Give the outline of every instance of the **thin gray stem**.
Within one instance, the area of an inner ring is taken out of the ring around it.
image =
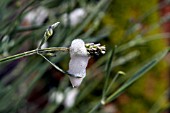
[[[14,55],[13,55],[0,59],[0,63],[9,61],[18,59],[24,57],[32,55],[37,54],[37,49],[29,51],[28,51]],[[39,51],[38,49],[39,53],[43,54],[44,53],[52,52],[52,53],[60,51],[64,52],[68,52],[69,50],[69,48],[65,47],[51,47],[49,48],[39,49]]]

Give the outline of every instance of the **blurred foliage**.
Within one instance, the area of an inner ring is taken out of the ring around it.
[[[150,68],[156,64],[149,66],[150,62],[156,60],[157,63],[164,55],[156,55],[157,57],[152,57],[167,47],[165,37],[167,36],[162,32],[161,25],[162,19],[159,15],[158,0],[143,1],[129,0],[125,1],[117,0],[48,0],[32,0],[28,1],[24,0],[0,0],[0,58],[37,48],[38,43],[42,38],[46,28],[57,21],[61,22],[53,37],[49,39],[48,44],[49,47],[68,47],[73,39],[77,38],[81,38],[86,42],[92,42],[105,44],[107,48],[107,52],[105,56],[91,58],[89,64],[87,72],[87,76],[80,87],[78,89],[79,92],[74,105],[70,108],[65,106],[64,99],[60,104],[57,100],[59,95],[50,100],[51,95],[57,92],[61,92],[65,99],[70,89],[72,89],[67,76],[64,75],[58,71],[47,62],[37,55],[23,58],[13,61],[5,63],[0,63],[0,112],[7,113],[59,113],[72,113],[87,112],[94,109],[98,112],[109,113],[105,111],[110,103],[112,108],[117,111],[114,113],[147,113],[153,105],[167,88],[167,73],[168,67],[166,61],[162,61],[150,71],[145,74],[145,77],[139,78],[147,71],[144,67]],[[138,78],[138,81],[124,92],[127,87],[122,91],[123,94],[117,98],[108,102],[105,106],[101,107],[100,100],[102,96],[102,91],[108,78],[108,85],[119,71],[123,71],[127,75],[119,75],[109,91],[105,96],[108,97],[118,90],[124,84],[129,82],[125,80],[132,80],[137,72],[135,82]],[[37,25],[36,22],[29,22],[24,19],[26,15],[33,10],[34,11],[40,6],[48,10],[48,15],[40,25]],[[65,17],[68,22],[64,22],[63,14],[69,14],[78,8],[82,8],[86,11],[87,15],[81,22],[74,26],[69,22],[73,21],[67,16]],[[49,59],[64,70],[68,69],[69,56],[67,54],[59,52],[56,57]],[[113,56],[111,54],[111,49],[115,49],[115,52]],[[167,107],[159,105],[161,110]],[[161,101],[162,103],[166,103],[165,101]],[[117,45],[116,50],[115,45]]]
[[[156,24],[160,21],[161,21],[161,17],[159,17],[159,10],[153,11],[158,4],[158,0],[151,0],[149,3],[145,1],[139,1],[131,0],[125,1],[113,0],[111,6],[108,10],[106,17],[104,19],[104,23],[112,27],[113,31],[110,36],[110,41],[115,44],[124,43],[134,38],[139,38],[144,37],[144,39],[147,35],[151,35],[156,34],[161,31],[160,26],[159,27],[150,29],[150,27],[155,25]],[[138,112],[143,113],[147,113],[150,108],[154,102],[162,93],[166,88],[168,82],[167,79],[167,65],[165,62],[161,62],[158,66],[153,69],[155,71],[150,71],[147,75],[146,77],[142,78],[134,85],[127,90],[127,95],[124,95],[126,100],[128,101],[122,104],[120,101],[120,106],[121,106],[120,110],[124,113],[133,113]],[[129,67],[137,65],[145,59],[146,59],[151,55],[165,47],[166,47],[166,41],[164,40],[158,40],[136,47],[140,52],[140,56],[134,61],[129,63],[122,67],[125,72],[129,71]],[[120,99],[124,97],[121,97],[120,95]]]

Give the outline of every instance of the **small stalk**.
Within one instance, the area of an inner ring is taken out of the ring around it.
[[[108,87],[106,91],[106,94],[108,94],[110,90],[112,87],[112,86],[115,82],[119,76],[120,75],[125,75],[125,73],[121,71],[119,71],[114,77]]]
[[[93,107],[88,113],[95,113],[97,109],[101,107],[102,105],[100,101],[99,103],[95,104],[97,105]]]
[[[37,49],[33,49],[35,50],[28,51],[14,55],[13,55],[0,59],[0,63],[9,61],[18,59],[23,57],[27,57],[28,56],[37,54]],[[39,53],[43,54],[44,53],[52,53],[61,51],[64,52],[68,52],[69,50],[69,48],[65,47],[52,47],[48,48],[40,49],[39,50],[38,49]]]

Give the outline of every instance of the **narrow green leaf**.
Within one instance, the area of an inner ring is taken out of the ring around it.
[[[115,49],[111,51],[111,54],[109,59],[106,65],[106,73],[105,77],[106,77],[104,86],[103,91],[102,98],[104,99],[106,94],[106,90],[108,86],[109,77],[111,70],[112,65],[111,67],[112,63],[112,61],[116,50],[116,46]]]
[[[168,53],[168,49],[165,50],[158,53],[152,58],[151,59],[151,60],[140,69],[128,80],[115,92],[106,99],[106,103],[107,103],[113,100],[121,94],[131,85],[137,80],[141,77],[154,66],[163,58],[164,58],[164,56]]]
[[[106,91],[106,94],[108,94],[108,93],[112,87],[112,86],[120,75],[125,75],[125,73],[121,71],[119,71],[113,78],[111,82],[110,82],[108,87]]]

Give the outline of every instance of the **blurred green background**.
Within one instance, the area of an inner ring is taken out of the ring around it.
[[[38,0],[0,0],[0,58],[31,50],[36,49],[43,37],[46,28],[56,22],[60,22],[60,24],[55,30],[53,37],[48,40],[44,47],[69,47],[73,39],[77,38],[81,38],[87,43],[91,42],[106,45],[107,51],[105,55],[92,57],[89,62],[87,69],[87,75],[83,82],[79,88],[72,88],[67,75],[65,75],[57,70],[41,57],[37,55],[30,56],[7,62],[0,62],[0,113],[85,113],[89,112],[104,113],[168,113],[169,105],[168,94],[169,76],[169,61],[168,56],[164,51],[168,46],[169,30],[167,26],[169,19],[168,9],[170,4],[169,0],[123,0]],[[56,57],[47,57],[58,66],[67,71],[70,58],[68,53],[57,52]],[[105,105],[100,104],[101,99],[108,100]],[[117,75],[121,70],[126,75]],[[113,95],[120,91],[117,96]],[[117,80],[112,84],[114,78]],[[153,66],[152,70],[148,70]],[[159,59],[162,61],[158,63]],[[124,88],[120,86],[127,86]],[[106,91],[109,86],[108,92]],[[131,85],[134,81],[135,83]]]

